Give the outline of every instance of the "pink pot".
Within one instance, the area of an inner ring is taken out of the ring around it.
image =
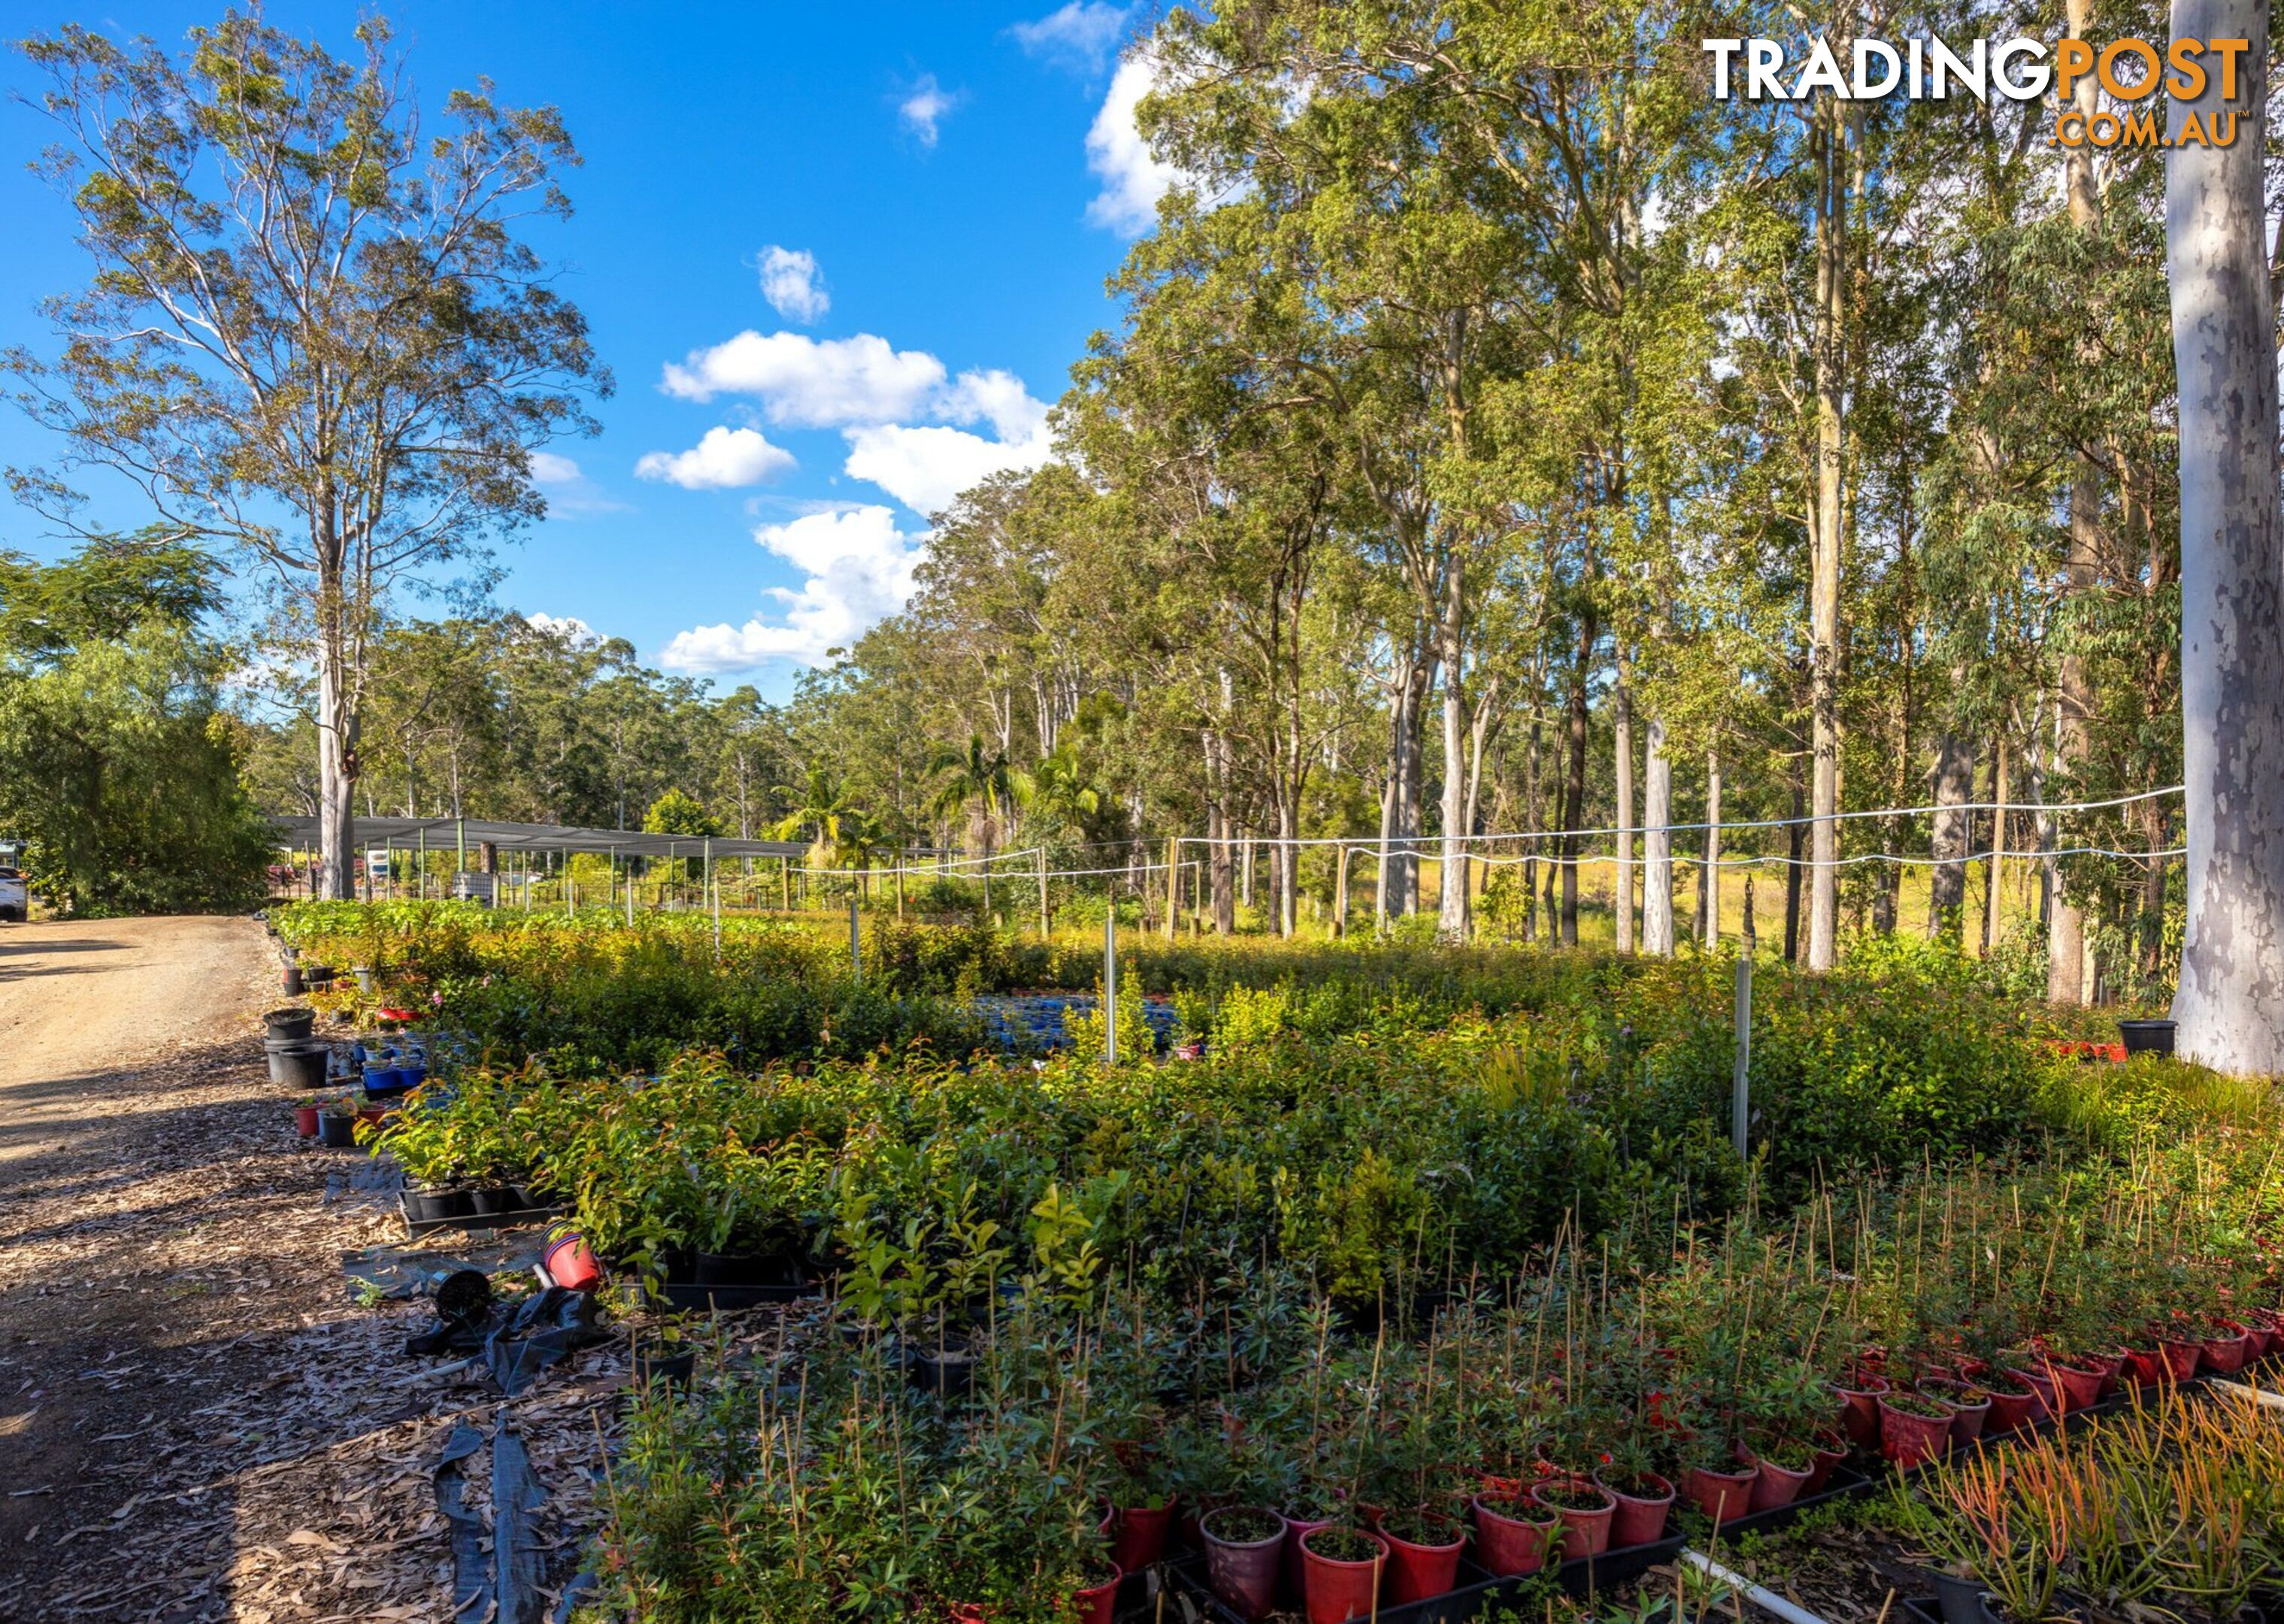
[[[2162,1349],[2128,1349],[2126,1355],[2127,1365],[2124,1376],[2137,1385],[2142,1386],[2155,1386],[2165,1379],[2168,1372],[2166,1358]]]
[[[1616,1502],[1609,1533],[1609,1549],[1617,1550],[1654,1542],[1662,1538],[1670,1511],[1676,1497],[1673,1485],[1661,1476],[1647,1474],[1661,1492],[1651,1495],[1634,1495],[1620,1490],[1597,1477],[1596,1482]]]
[[[1756,1511],[1770,1510],[1790,1504],[1802,1495],[1813,1474],[1813,1468],[1800,1470],[1789,1469],[1755,1455],[1751,1461],[1755,1472],[1748,1498],[1749,1511]]]
[[[1200,1536],[1205,1550],[1208,1581],[1214,1592],[1231,1611],[1251,1624],[1274,1610],[1287,1530],[1284,1519],[1278,1517],[1276,1531],[1263,1539],[1243,1542],[1218,1538],[1213,1526],[1216,1515],[1210,1512],[1201,1523]]]
[[[1281,1602],[1287,1609],[1297,1610],[1303,1604],[1303,1564],[1301,1542],[1307,1534],[1319,1528],[1334,1526],[1334,1519],[1295,1518],[1288,1514],[1286,1518],[1286,1534],[1281,1551],[1280,1572]]]
[[[2024,1428],[2036,1419],[2042,1405],[2038,1394],[2034,1391],[2019,1394],[1988,1392],[1986,1395],[1990,1408],[1983,1429],[1986,1434],[1996,1436]]]
[[[1554,1515],[1561,1523],[1561,1561],[1603,1554],[1609,1548],[1612,1523],[1616,1509],[1615,1498],[1606,1490],[1586,1480],[1572,1479],[1560,1487],[1588,1489],[1600,1497],[1601,1503],[1594,1508],[1582,1510],[1558,1505],[1541,1496],[1554,1485],[1542,1484],[1533,1487],[1530,1498],[1543,1510]]]
[[[1756,1472],[1749,1470],[1735,1472],[1724,1472],[1692,1466],[1685,1471],[1681,1485],[1682,1494],[1717,1526],[1748,1511]]]
[[[2102,1370],[2068,1365],[2049,1358],[2045,1363],[2064,1402],[2056,1408],[2066,1414],[2092,1407],[2100,1401],[2104,1379]]]
[[[1897,1467],[1906,1469],[1942,1456],[1949,1447],[1952,1417],[1948,1414],[1929,1417],[1898,1409],[1882,1400],[1881,1406],[1882,1455]]]
[[[1889,1390],[1889,1382],[1879,1377],[1864,1377],[1858,1388],[1841,1387],[1836,1389],[1842,1401],[1841,1423],[1849,1438],[1858,1446],[1868,1449],[1877,1448],[1881,1438],[1877,1396]]]
[[[1476,1558],[1480,1565],[1496,1576],[1519,1576],[1537,1572],[1545,1564],[1548,1545],[1560,1531],[1560,1520],[1550,1515],[1542,1521],[1532,1521],[1491,1507],[1479,1495],[1470,1501],[1475,1529]],[[1518,1510],[1535,1503],[1507,1501],[1499,1503]]]

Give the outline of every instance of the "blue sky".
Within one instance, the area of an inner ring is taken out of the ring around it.
[[[586,161],[568,180],[576,215],[535,238],[559,266],[619,383],[596,439],[555,444],[537,461],[552,517],[502,552],[501,605],[631,639],[647,662],[783,694],[796,671],[901,601],[934,504],[994,467],[1033,463],[1044,452],[1039,421],[1091,332],[1116,319],[1102,289],[1165,181],[1131,132],[1140,69],[1117,59],[1143,13],[1096,0],[1054,5],[615,5],[411,2],[388,8],[425,105],[487,74],[505,101],[559,105]],[[66,206],[22,167],[48,137],[30,66],[12,51],[0,65],[0,215],[10,224],[0,267],[0,345],[50,343],[35,301],[85,279]],[[10,39],[70,20],[171,42],[221,8],[168,4],[84,10],[44,0],[11,0]],[[272,4],[271,20],[348,52],[354,6]],[[36,465],[53,449],[19,413],[0,408],[0,464]],[[0,543],[45,555],[64,545],[28,511],[0,504]],[[104,521],[129,527],[142,519],[130,499],[89,483]]]

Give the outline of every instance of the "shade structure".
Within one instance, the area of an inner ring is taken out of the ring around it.
[[[716,859],[748,857],[802,858],[810,848],[801,842],[688,835],[652,834],[636,831],[471,819],[372,816],[353,818],[352,846],[359,851],[376,847],[406,847],[425,844],[430,850],[489,846],[498,850],[533,853],[596,853],[622,855],[692,857],[703,851]],[[301,816],[274,818],[282,847],[295,850],[315,850],[320,844],[317,818]]]

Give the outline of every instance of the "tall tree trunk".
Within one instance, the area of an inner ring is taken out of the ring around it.
[[[1991,843],[1982,946],[1985,957],[1994,951],[2002,939],[2005,871],[2008,819],[2006,804],[2009,792],[2006,738],[2003,731],[1993,737]]]
[[[2060,1004],[2079,1003],[2085,980],[2085,923],[2082,911],[2070,896],[2065,867],[2050,861],[2047,907],[2048,1002]],[[2064,589],[2069,597],[2084,597],[2097,584],[2101,486],[2100,468],[2081,450],[2075,461],[2069,496],[2069,537]],[[2068,794],[2086,747],[2087,722],[2095,703],[2085,658],[2072,646],[2059,662],[2053,769]],[[2073,227],[2090,233],[2101,224],[2092,147],[2083,143],[2065,150],[2066,197]],[[2071,38],[2090,38],[2093,0],[2065,0],[2066,27]],[[2075,109],[2083,118],[2092,118],[2098,107],[2095,75],[2083,75],[2074,88]]]
[[[1936,810],[1932,822],[1930,853],[1936,863],[1931,874],[1930,902],[1926,933],[1929,940],[1958,939],[1961,933],[1966,886],[1966,866],[1970,845],[1968,816],[1963,809],[1971,792],[1973,761],[1971,747],[1964,736],[1947,732],[1938,739],[1934,782]]]
[[[1614,697],[1614,734],[1617,835],[1615,847],[1614,911],[1615,947],[1621,955],[1632,952],[1635,947],[1635,795],[1633,733],[1629,663],[1622,646],[1616,653],[1617,677]]]
[[[1297,808],[1290,796],[1285,796],[1275,809],[1279,843],[1273,852],[1272,871],[1279,936],[1288,940],[1294,935],[1297,922],[1297,847],[1291,843],[1298,839]]]
[[[1670,957],[1675,951],[1676,937],[1673,905],[1673,871],[1671,849],[1671,766],[1665,749],[1666,730],[1662,717],[1653,714],[1647,722],[1644,817],[1644,868],[1642,949],[1651,956]]]
[[[317,640],[319,792],[317,896],[325,900],[351,900],[354,896],[354,828],[359,715],[349,685],[351,679],[347,629],[340,624],[338,582],[332,589],[320,595],[320,628]]]
[[[1815,314],[1816,470],[1810,611],[1810,668],[1812,766],[1811,886],[1806,962],[1811,971],[1829,971],[1836,964],[1840,732],[1838,708],[1839,613],[1842,551],[1846,198],[1844,131],[1840,98],[1828,97],[1823,105],[1818,152],[1817,303]]]
[[[1797,762],[1792,767],[1789,820],[1787,824],[1788,857],[1787,871],[1784,952],[1787,962],[1798,964],[1801,951],[1801,923],[1805,827],[1802,820],[1805,809],[1804,792]]]
[[[1701,940],[1708,950],[1717,946],[1720,936],[1721,883],[1721,818],[1722,777],[1718,751],[1709,750],[1706,756],[1707,788],[1704,840],[1703,903],[1701,910]]]
[[[1543,724],[1535,708],[1528,736],[1524,791],[1525,832],[1535,837],[1544,832],[1541,774]],[[1522,937],[1526,944],[1537,941],[1539,916],[1536,893],[1539,841],[1535,838],[1524,843],[1523,860],[1520,865],[1523,899]]]
[[[2174,1005],[2179,1051],[2190,1059],[2233,1074],[2284,1074],[2284,513],[2280,513],[2275,313],[2266,254],[2264,183],[2269,24],[2265,0],[2174,0],[2173,38],[2249,40],[2232,101],[2224,102],[2219,74],[2194,102],[2174,102],[2166,185],[2167,247],[2179,415],[2187,927]],[[2233,140],[2225,146],[2178,144],[2186,121],[2233,118]]]
[[[1443,767],[1440,811],[1441,820],[1437,935],[1445,943],[1465,942],[1468,935],[1469,907],[1468,746],[1473,729],[1464,680],[1464,571],[1456,557],[1447,565],[1439,651],[1443,674],[1442,713]]]
[[[1218,730],[1207,733],[1208,876],[1212,914],[1216,933],[1226,937],[1234,932],[1234,899],[1232,885],[1229,843],[1231,828],[1227,809],[1229,771],[1227,743]]]
[[[1567,699],[1566,775],[1563,788],[1560,927],[1561,945],[1576,947],[1578,940],[1578,876],[1579,830],[1583,827],[1589,741],[1587,689],[1592,651],[1599,631],[1596,616],[1589,610],[1581,613],[1578,640]]]

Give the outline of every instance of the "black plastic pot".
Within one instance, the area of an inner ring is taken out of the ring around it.
[[[290,1007],[267,1011],[262,1017],[268,1038],[271,1040],[299,1040],[309,1037],[313,1030],[315,1011],[308,1008]]]
[[[486,1216],[499,1215],[522,1210],[524,1200],[521,1191],[511,1185],[497,1185],[478,1188],[471,1192],[472,1210],[475,1214]]]
[[[471,1192],[459,1187],[434,1190],[407,1190],[404,1193],[405,1214],[410,1221],[418,1223],[435,1222],[468,1216],[473,1212]]]
[[[637,1353],[633,1361],[634,1381],[637,1386],[647,1386],[654,1383],[663,1383],[671,1386],[687,1387],[692,1378],[694,1368],[695,1351],[684,1351],[677,1354],[660,1355]]]
[[[281,984],[284,994],[288,996],[301,995],[304,990],[304,980],[298,964],[289,961],[283,965],[281,974]]]
[[[320,1113],[318,1140],[321,1144],[330,1148],[355,1149],[355,1118],[349,1114]]]
[[[922,1390],[946,1400],[964,1397],[971,1389],[975,1362],[974,1354],[958,1345],[947,1344],[943,1347],[912,1347],[908,1350],[906,1368],[910,1380]]]
[[[802,1274],[798,1258],[787,1250],[771,1253],[716,1253],[700,1250],[693,1254],[690,1279],[696,1284],[710,1286],[786,1286],[801,1284]]]
[[[313,1092],[323,1088],[327,1081],[330,1046],[321,1042],[313,1040],[266,1046],[270,1081],[282,1088],[301,1092]]]
[[[2171,1019],[2129,1019],[2117,1022],[2122,1041],[2127,1053],[2151,1053],[2170,1056],[2175,1053],[2176,1023]]]

